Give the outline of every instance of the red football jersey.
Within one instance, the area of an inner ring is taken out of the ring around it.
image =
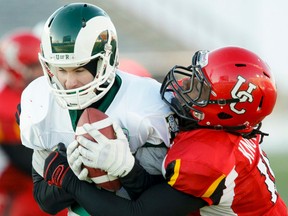
[[[287,208],[277,192],[276,188],[274,175],[270,167],[269,162],[265,154],[261,149],[259,145],[260,136],[249,140],[220,130],[200,129],[186,132],[182,132],[177,135],[170,149],[164,162],[164,166],[168,183],[173,187],[188,194],[204,199],[209,205],[202,208],[194,215],[248,215],[258,216],[268,215],[279,216],[287,215]]]
[[[7,87],[4,87],[0,92],[0,143],[10,144],[21,144],[20,135],[20,131],[19,127],[16,122],[15,114],[17,110],[17,106],[20,102],[21,91],[18,91],[18,92]]]

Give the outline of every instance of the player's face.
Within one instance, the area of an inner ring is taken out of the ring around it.
[[[66,67],[64,68],[60,67],[56,69],[56,73],[59,80],[62,85],[65,89],[70,90],[68,89],[73,89],[81,87],[91,82],[94,78],[92,74],[86,69],[82,67],[72,68],[71,67],[67,68]]]
[[[183,80],[183,87],[182,85],[183,90],[188,91],[188,94],[191,99],[196,101],[199,103],[201,103],[201,101],[205,101],[209,100],[209,93],[210,93],[208,85],[204,82],[202,85],[197,79],[194,79],[193,84],[193,88],[191,85],[191,80],[189,79],[185,79],[187,80]]]

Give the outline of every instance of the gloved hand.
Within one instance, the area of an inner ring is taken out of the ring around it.
[[[83,127],[94,139],[97,143],[89,140],[82,136],[78,136],[77,140],[81,145],[78,146],[79,153],[80,153],[83,164],[89,167],[101,169],[107,171],[108,174],[113,176],[124,177],[130,172],[134,165],[135,159],[130,150],[128,141],[120,126],[113,122],[113,127],[116,134],[117,139],[109,139],[102,134],[96,129],[89,124],[84,124]]]
[[[54,185],[60,188],[62,188],[62,186],[64,178],[68,178],[68,179],[74,175],[69,166],[67,161],[66,154],[66,148],[64,144],[63,143],[59,143],[58,145],[58,149],[57,150],[50,153],[49,156],[45,159],[44,170],[44,180],[50,185]]]
[[[73,142],[68,145],[67,150],[67,156],[68,162],[70,167],[74,173],[78,178],[78,179],[83,181],[92,182],[92,181],[88,176],[88,169],[84,167],[81,159],[81,156],[78,149],[78,143],[75,139]]]

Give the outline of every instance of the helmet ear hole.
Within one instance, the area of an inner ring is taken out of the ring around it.
[[[237,67],[246,67],[246,64],[243,64],[239,63],[234,65]]]
[[[257,110],[261,110],[262,108],[263,103],[263,99],[264,99],[262,95],[258,108],[257,109]]]
[[[263,72],[264,76],[268,77],[269,79],[270,77],[271,76],[264,71]]]
[[[221,119],[230,119],[234,117],[229,114],[224,112],[220,112],[219,114],[218,112],[218,118]]]

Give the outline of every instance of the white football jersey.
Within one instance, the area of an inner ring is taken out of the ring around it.
[[[169,147],[171,137],[170,132],[175,130],[175,122],[169,107],[163,102],[160,96],[160,83],[153,79],[140,77],[119,71],[117,71],[117,75],[121,77],[122,83],[114,99],[106,110],[106,114],[121,126],[129,141],[130,147],[133,153],[137,152],[136,156],[145,169],[152,174],[161,173],[161,163],[166,152],[155,150],[162,148],[152,148],[162,143]],[[63,142],[66,146],[73,141],[75,136],[68,110],[60,107],[47,82],[46,77],[40,77],[35,80],[23,91],[21,99],[21,106],[20,127],[22,143],[26,146],[35,150],[47,150],[47,153],[54,149],[59,142]],[[154,159],[160,161],[157,163],[153,162]],[[142,146],[148,143],[150,147]],[[149,169],[150,166],[157,166],[153,168]],[[34,162],[32,167],[36,168]],[[39,165],[39,158],[37,158],[38,163]]]

